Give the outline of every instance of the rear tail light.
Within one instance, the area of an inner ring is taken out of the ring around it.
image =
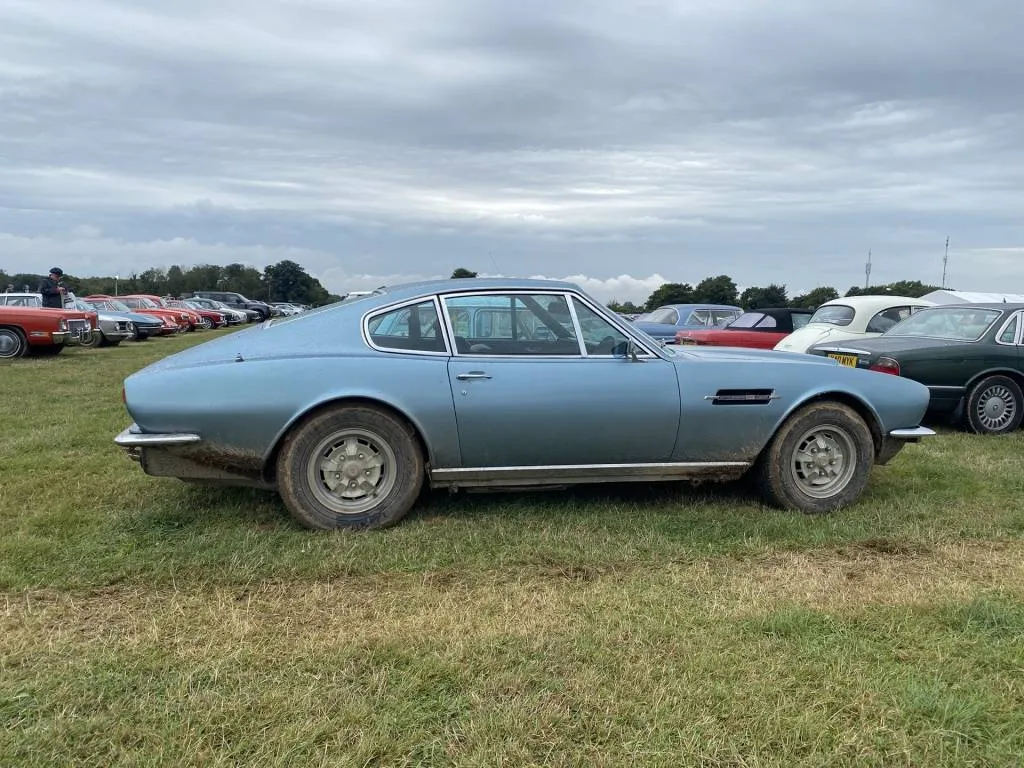
[[[875,363],[869,366],[869,370],[884,373],[900,376],[901,372],[899,363],[895,360],[889,357],[880,357]]]

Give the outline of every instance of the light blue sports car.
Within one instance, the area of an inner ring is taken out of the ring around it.
[[[857,501],[867,485],[872,465],[887,463],[905,444],[935,433],[919,425],[930,398],[927,388],[915,381],[839,365],[827,358],[773,351],[663,346],[570,283],[537,280],[461,279],[394,286],[289,317],[278,318],[172,355],[125,380],[125,403],[135,423],[115,438],[148,474],[200,482],[239,483],[277,489],[294,518],[312,529],[377,528],[398,522],[415,504],[423,484],[453,489],[546,487],[598,482],[725,481],[753,472],[769,503],[806,512],[827,512]]]

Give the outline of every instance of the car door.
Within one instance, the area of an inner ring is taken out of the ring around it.
[[[509,292],[505,293],[465,293],[443,299],[447,325],[454,338],[455,353],[449,363],[449,378],[454,402],[463,467],[505,467],[649,463],[669,460],[675,442],[680,412],[677,377],[674,365],[646,351],[634,361],[626,354],[627,336],[582,299],[565,293]]]

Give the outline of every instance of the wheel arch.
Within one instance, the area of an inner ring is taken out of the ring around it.
[[[1011,368],[1000,367],[985,370],[971,377],[966,384],[964,392],[965,397],[969,395],[976,385],[985,379],[994,376],[1004,376],[1013,380],[1024,390],[1024,373],[1018,370]]]
[[[366,395],[350,395],[335,397],[315,404],[295,415],[281,431],[266,456],[261,474],[263,480],[272,483],[276,482],[276,469],[277,461],[286,438],[301,424],[325,411],[341,406],[370,406],[386,412],[404,422],[409,428],[422,452],[425,466],[429,466],[431,462],[431,453],[429,444],[426,440],[421,426],[405,411],[386,401]]]
[[[876,454],[881,453],[885,441],[879,416],[865,400],[849,392],[843,391],[824,391],[815,394],[801,401],[789,410],[776,426],[761,453],[769,446],[777,433],[793,414],[810,405],[822,402],[838,402],[851,408],[863,419],[871,434]]]

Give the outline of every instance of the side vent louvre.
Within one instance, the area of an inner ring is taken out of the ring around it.
[[[704,399],[711,399],[713,405],[766,405],[778,397],[772,389],[721,389],[713,396],[709,396]]]

